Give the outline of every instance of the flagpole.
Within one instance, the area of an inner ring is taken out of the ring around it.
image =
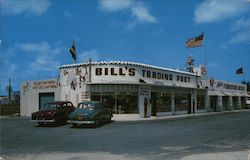
[[[207,65],[207,51],[205,43],[204,45],[204,55],[205,53],[204,57],[204,61],[206,62],[204,62],[206,67]]]
[[[73,44],[75,47],[76,48],[75,42],[75,38],[73,36]],[[75,65],[77,63],[76,59],[74,59],[75,61]],[[76,53],[76,50],[75,51]]]

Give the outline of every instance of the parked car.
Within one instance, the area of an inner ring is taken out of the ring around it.
[[[96,126],[96,127],[100,125],[101,123],[106,122],[110,122],[112,117],[112,110],[105,105],[101,102],[93,101],[89,101],[87,102],[83,102],[79,103],[77,108],[76,108],[74,112],[70,113],[69,117],[68,115],[68,121],[66,122],[70,123],[75,127],[79,125],[86,125],[91,124]]]
[[[57,124],[66,123],[69,113],[73,112],[75,108],[74,108],[73,104],[69,101],[53,101],[55,102],[50,102],[45,104],[42,108],[42,109],[36,112],[32,113],[31,118],[32,120],[30,121],[36,122],[40,125],[49,124]]]

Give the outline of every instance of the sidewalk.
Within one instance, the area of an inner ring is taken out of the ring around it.
[[[180,118],[195,117],[199,116],[216,115],[229,113],[244,112],[250,112],[250,109],[245,109],[241,110],[228,111],[218,112],[207,112],[191,114],[182,114],[176,115],[158,116],[153,116],[146,118],[141,118],[139,114],[113,114],[112,120],[114,121],[123,122],[142,121],[150,121],[157,120],[174,119]]]

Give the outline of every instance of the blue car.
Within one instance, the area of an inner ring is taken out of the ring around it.
[[[112,110],[106,106],[101,102],[95,101],[89,101],[87,102],[83,102],[79,103],[75,111],[69,114],[67,122],[73,125],[73,127],[75,127],[85,125],[95,125],[96,127],[105,122],[110,122],[112,117]]]

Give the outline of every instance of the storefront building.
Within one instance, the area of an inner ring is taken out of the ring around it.
[[[64,65],[59,69],[60,77],[50,81],[51,85],[45,81],[43,86],[43,81],[34,81],[24,82],[21,87],[21,115],[28,116],[34,111],[39,109],[43,103],[53,100],[69,100],[76,106],[79,102],[86,101],[101,101],[108,105],[112,110],[114,114],[137,114],[141,117],[160,116],[178,114],[191,114],[208,111],[220,111],[238,109],[243,108],[245,96],[249,96],[246,93],[246,86],[241,84],[236,84],[224,82],[222,86],[218,85],[220,81],[215,81],[211,82],[208,77],[204,66],[194,67],[192,73],[188,72],[139,63],[119,61],[110,61],[108,62],[94,62]],[[32,104],[28,104],[30,99],[32,99]]]

